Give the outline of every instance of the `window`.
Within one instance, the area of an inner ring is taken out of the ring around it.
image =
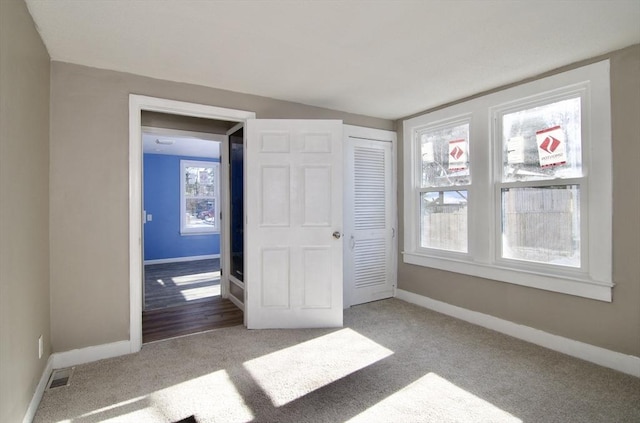
[[[470,124],[468,118],[428,126],[417,131],[416,135],[419,143],[420,151],[420,234],[420,247],[466,252],[468,247],[467,242],[467,197],[471,179],[469,169],[469,132]]]
[[[477,98],[404,121],[405,201],[405,262],[611,302],[611,130],[608,60]]]
[[[219,232],[219,219],[220,215],[219,202],[219,163],[213,162],[181,160],[180,172],[181,182],[181,235],[187,235]]]
[[[501,232],[501,258],[582,268],[581,255],[580,194],[586,181],[582,170],[581,105],[585,92],[581,86],[577,91],[570,89],[566,94],[568,98],[558,99],[543,94],[538,102],[517,102],[506,109],[494,108],[497,139],[502,154],[499,160],[502,172],[501,177],[495,185],[498,192],[501,214],[500,224]]]

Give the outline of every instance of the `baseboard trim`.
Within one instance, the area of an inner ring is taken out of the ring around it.
[[[543,347],[609,368],[640,378],[640,357],[624,354],[560,336],[551,334],[538,329],[518,324],[486,314],[462,308],[401,289],[397,289],[396,298],[421,306],[428,309],[460,319]]]
[[[155,264],[159,264],[179,262],[193,261],[200,260],[220,258],[220,254],[214,254],[210,255],[204,255],[184,257],[179,257],[162,259],[144,260],[144,265]]]
[[[120,356],[132,353],[131,341],[121,341],[78,349],[52,354],[53,369],[57,369],[69,367],[109,358]]]
[[[42,398],[51,374],[53,370],[53,358],[50,354],[42,374],[31,401],[28,407],[23,419],[23,423],[31,423],[34,418]]]

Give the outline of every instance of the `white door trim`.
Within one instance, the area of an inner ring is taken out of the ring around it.
[[[141,111],[151,111],[202,118],[239,122],[255,118],[255,112],[238,110],[140,95],[130,94],[129,99],[129,252],[130,321],[130,352],[139,352],[142,345],[142,265],[143,261],[142,250],[142,221],[143,217],[142,202],[142,156]],[[223,244],[220,251],[224,255]]]

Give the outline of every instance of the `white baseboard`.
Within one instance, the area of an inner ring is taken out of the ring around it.
[[[401,289],[397,289],[396,298],[484,327],[556,351],[640,378],[640,357],[624,354],[560,336],[551,334],[538,329],[518,324],[482,313],[473,311],[439,301]]]
[[[113,343],[94,346],[58,353],[54,353],[50,355],[34,394],[23,419],[23,423],[30,423],[34,418],[52,372],[55,369],[59,369],[87,363],[107,358],[110,358],[131,353],[131,345],[130,341],[119,341]]]
[[[131,341],[121,341],[78,349],[52,354],[53,369],[57,369],[64,368],[96,361],[103,359],[115,357],[132,353],[131,346]]]
[[[34,394],[23,419],[23,423],[31,423],[35,416],[38,407],[40,403],[42,398],[51,374],[53,370],[53,359],[50,355],[42,374],[39,382],[37,386]]]
[[[179,262],[193,261],[200,260],[220,258],[220,254],[214,254],[210,255],[202,255],[198,256],[180,257],[162,259],[144,260],[144,265],[155,264],[159,264]]]

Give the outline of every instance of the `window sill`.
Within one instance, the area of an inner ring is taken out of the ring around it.
[[[614,284],[610,283],[569,277],[563,277],[533,272],[525,270],[515,269],[475,262],[430,256],[422,254],[403,252],[403,259],[405,263],[427,267],[484,278],[524,286],[597,300],[608,302],[612,302],[612,289]]]
[[[182,236],[188,236],[209,235],[215,235],[220,233],[219,230],[212,230],[204,231],[205,230],[184,231],[184,230],[180,232],[181,237]]]

